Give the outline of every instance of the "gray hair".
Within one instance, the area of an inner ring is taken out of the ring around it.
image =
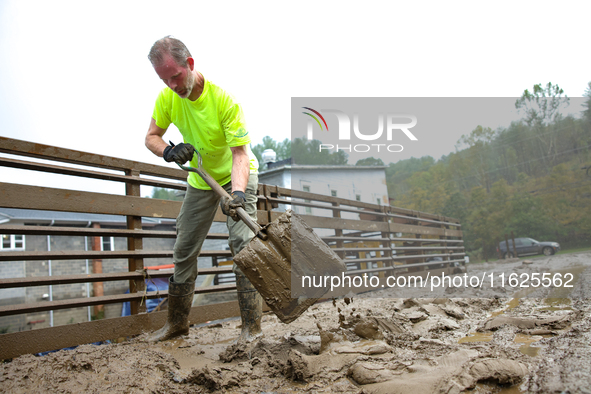
[[[154,67],[162,64],[167,55],[171,56],[177,64],[182,67],[187,67],[186,61],[188,57],[192,57],[189,51],[183,42],[169,35],[160,39],[154,43],[149,53],[148,58]]]

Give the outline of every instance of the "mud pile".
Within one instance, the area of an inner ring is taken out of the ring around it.
[[[493,381],[502,384],[519,384],[528,371],[526,356],[516,351],[491,354],[490,349],[472,344],[459,344],[457,339],[472,329],[469,317],[501,305],[499,300],[390,300],[358,299],[315,305],[311,312],[292,325],[285,325],[271,315],[265,317],[265,336],[256,342],[232,344],[230,340],[238,335],[237,321],[192,329],[190,334],[182,339],[149,346],[141,338],[122,344],[95,346],[89,345],[40,357],[24,356],[2,366],[2,392],[91,392],[107,390],[114,392],[229,392],[264,391],[283,392],[324,389],[333,392],[358,393],[361,386],[368,392],[459,392],[474,387],[478,381]]]
[[[269,313],[263,317],[264,337],[251,343],[233,343],[240,333],[239,319],[201,327],[192,327],[189,334],[179,339],[148,346],[140,336],[124,343],[98,346],[86,345],[73,350],[52,353],[43,357],[23,356],[0,365],[0,392],[13,393],[48,392],[72,393],[89,392],[140,393],[285,393],[308,392],[341,393],[497,393],[507,389],[511,392],[585,392],[591,385],[591,323],[589,299],[569,300],[490,298],[400,299],[359,297],[352,300],[347,298],[314,305],[297,320],[288,325]],[[589,295],[589,281],[576,290]]]

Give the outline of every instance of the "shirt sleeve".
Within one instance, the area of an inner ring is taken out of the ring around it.
[[[170,118],[170,104],[166,98],[166,93],[164,88],[159,94],[156,101],[152,116],[157,126],[163,129],[167,129],[172,122]]]
[[[225,101],[226,103],[222,113],[222,127],[225,134],[226,141],[229,147],[233,147],[246,145],[250,143],[251,139],[245,123],[244,116],[241,105],[235,102],[229,95]]]

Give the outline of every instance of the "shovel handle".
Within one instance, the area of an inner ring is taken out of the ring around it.
[[[221,197],[231,199],[231,197],[201,166],[202,161],[201,157],[197,151],[194,152],[198,157],[198,168],[189,167],[176,163],[183,170],[197,173],[216,194]],[[267,239],[267,235],[262,231],[262,227],[252,219],[242,207],[238,207],[236,210],[238,216],[260,239],[265,240]]]

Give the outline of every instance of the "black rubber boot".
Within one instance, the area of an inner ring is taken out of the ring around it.
[[[160,329],[152,333],[147,339],[148,342],[156,342],[170,339],[178,336],[187,334],[189,331],[189,326],[188,317],[192,304],[195,288],[195,282],[175,283],[172,276],[169,280],[168,311],[167,320],[164,326]]]
[[[248,279],[242,274],[236,274],[236,283],[242,323],[242,331],[237,341],[245,341],[249,342],[261,336],[262,336],[261,324],[262,314],[262,307],[263,301],[261,296]]]

